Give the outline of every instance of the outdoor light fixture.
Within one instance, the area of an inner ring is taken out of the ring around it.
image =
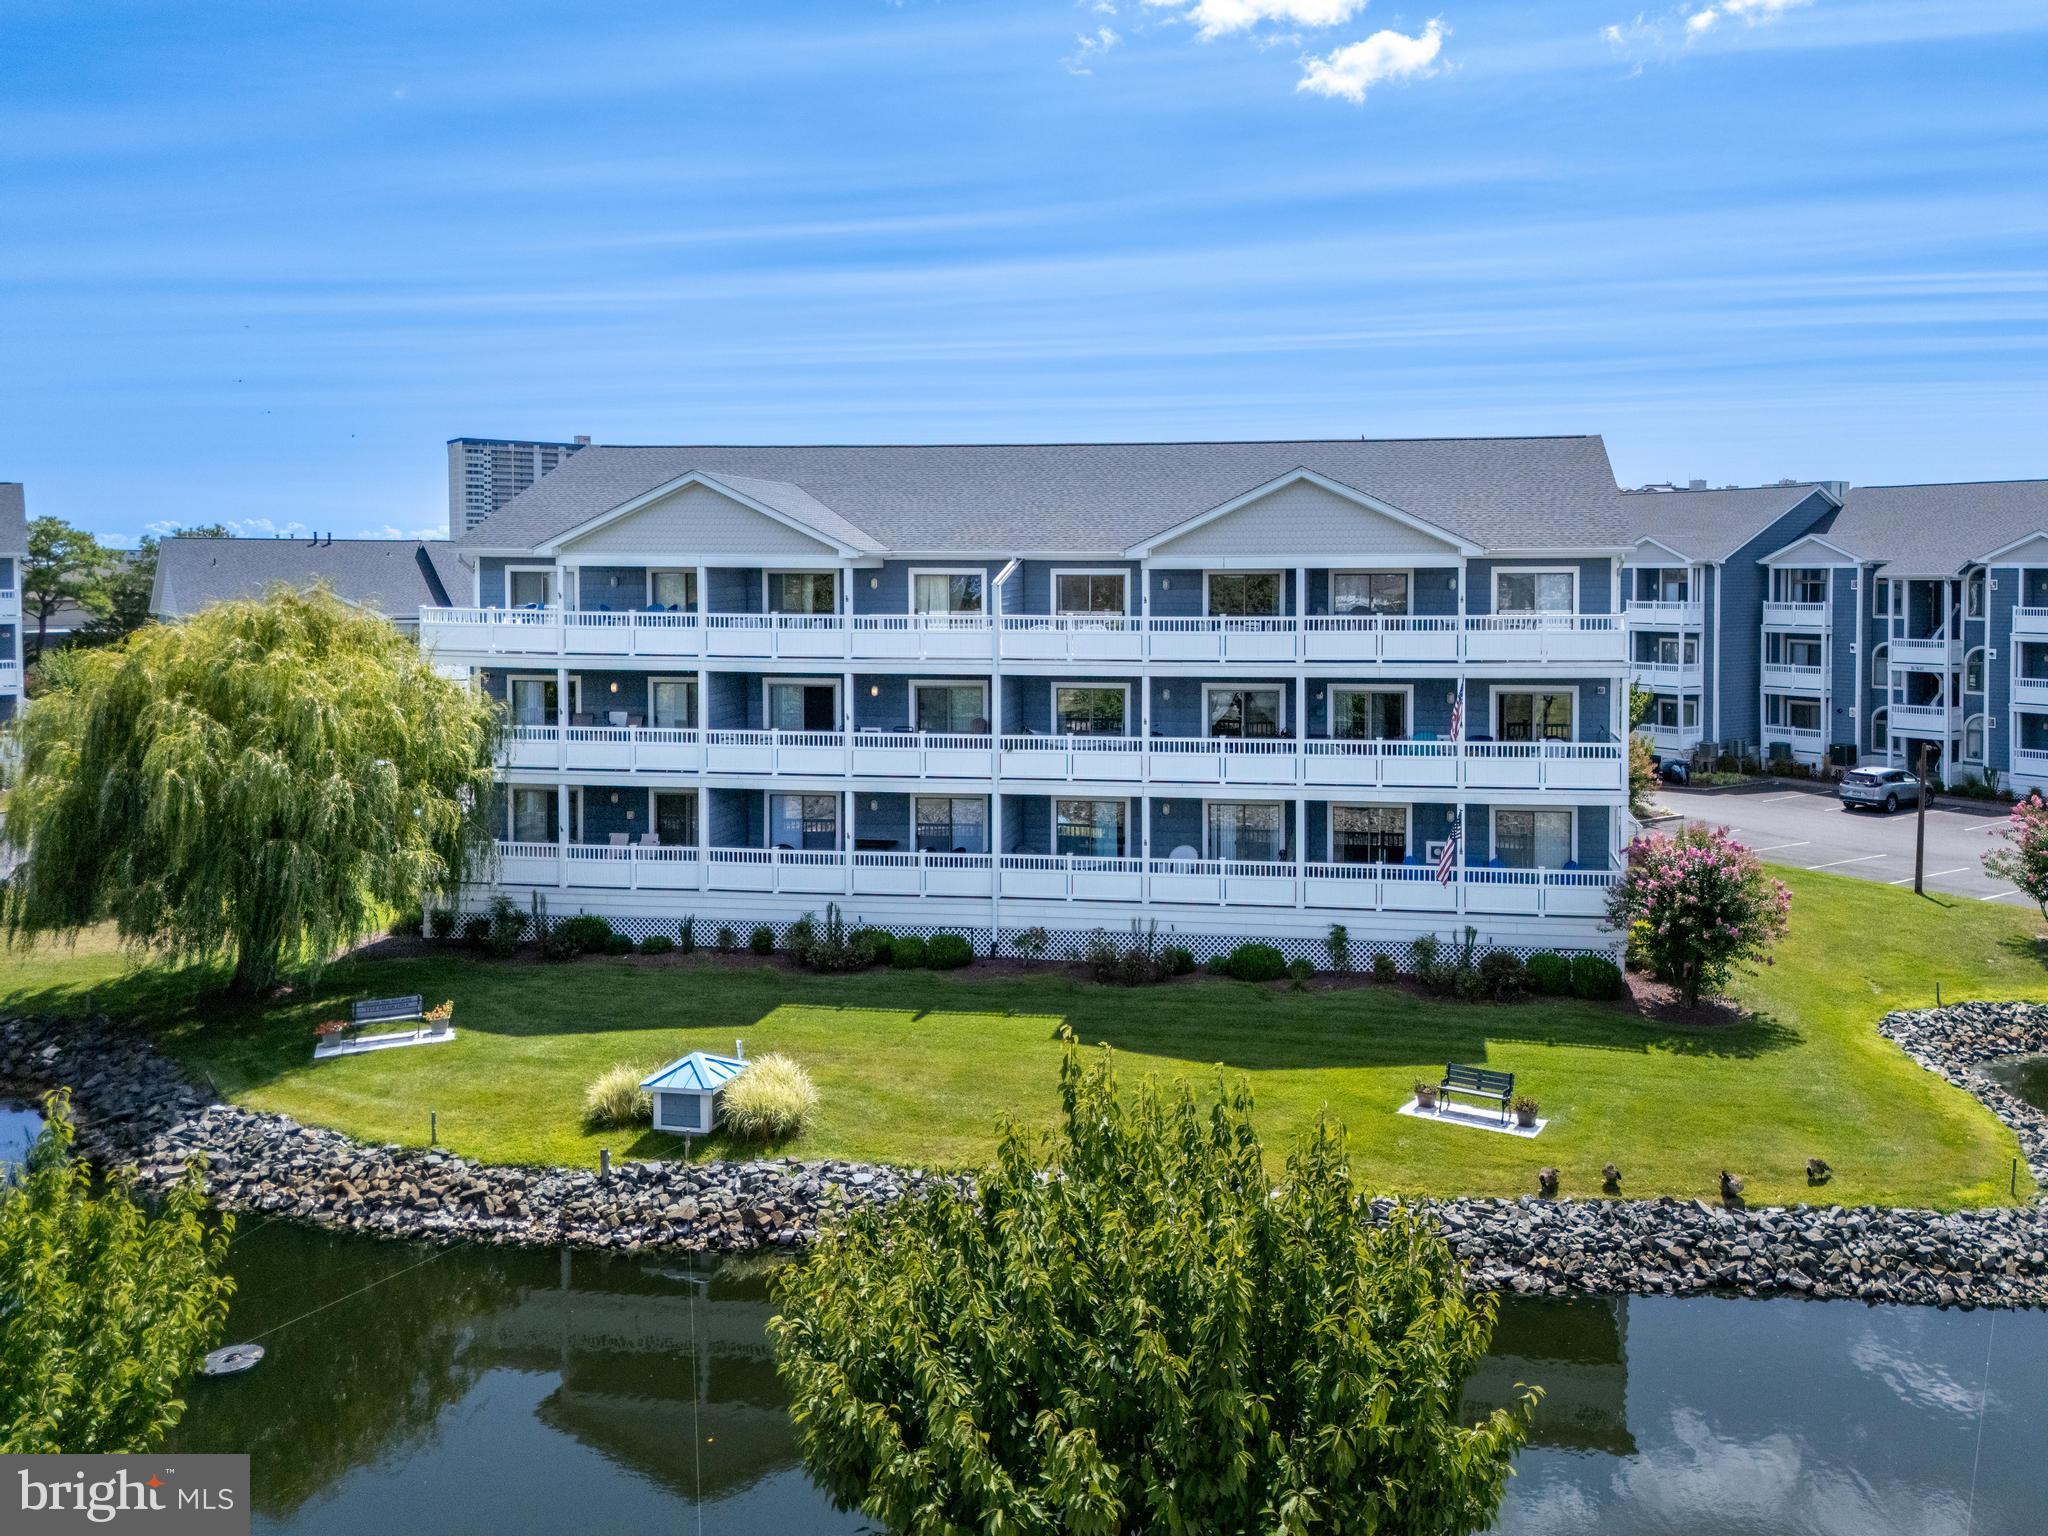
[[[871,683],[870,690],[870,698],[879,697],[880,688],[878,683]]]
[[[879,577],[871,574],[870,581],[870,587],[872,591],[879,588]]]
[[[611,791],[609,798],[610,803],[614,804],[618,803],[619,795],[617,791]]]
[[[609,685],[609,691],[615,695],[619,690],[619,684],[617,680],[612,680]]]
[[[879,800],[871,798],[869,805],[870,811],[879,811]]]

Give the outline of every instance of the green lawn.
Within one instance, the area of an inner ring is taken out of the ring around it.
[[[568,966],[482,962],[464,954],[342,964],[327,971],[316,993],[258,1010],[206,1001],[218,973],[134,968],[103,940],[0,961],[0,1006],[22,1011],[97,1010],[158,1020],[164,1043],[235,1099],[378,1140],[423,1143],[432,1109],[444,1144],[482,1159],[590,1164],[602,1145],[623,1156],[678,1154],[680,1145],[650,1132],[587,1133],[578,1122],[583,1084],[614,1061],[652,1066],[694,1048],[789,1051],[810,1067],[824,1097],[820,1125],[788,1152],[962,1167],[986,1158],[1003,1117],[1048,1121],[1054,1107],[1058,1025],[1115,1046],[1132,1073],[1207,1073],[1212,1062],[1249,1074],[1273,1149],[1326,1106],[1349,1125],[1360,1166],[1375,1187],[1408,1193],[1533,1192],[1536,1167],[1556,1163],[1569,1193],[1594,1193],[1603,1162],[1622,1166],[1626,1194],[1712,1195],[1721,1167],[1744,1173],[1752,1200],[1812,1199],[1802,1171],[1809,1155],[1824,1156],[1838,1172],[1827,1199],[1953,1205],[2006,1199],[2013,1140],[1978,1104],[1915,1067],[1871,1028],[1885,1010],[1931,1002],[1936,980],[1948,996],[2048,997],[2039,915],[2007,905],[1920,899],[1900,890],[1824,875],[1784,872],[1795,890],[1793,929],[1777,964],[1740,984],[1748,1022],[1705,1032],[1648,1023],[1614,1006],[1551,1002],[1471,1008],[1378,988],[1303,995],[1214,979],[1130,992],[1052,978],[885,972],[834,978],[692,960],[589,959]],[[1448,1059],[1512,1070],[1554,1121],[1538,1143],[1396,1118],[1391,1110]],[[311,1027],[350,997],[418,991],[457,1002],[455,1043],[312,1064]]]

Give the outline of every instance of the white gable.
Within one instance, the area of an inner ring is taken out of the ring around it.
[[[2048,534],[2036,534],[2026,539],[2000,550],[1988,560],[1990,564],[2001,566],[2048,566]]]
[[[1803,567],[1854,565],[1859,563],[1845,551],[1817,537],[1809,536],[1766,557],[1764,563],[1774,566]]]
[[[1454,543],[1305,479],[1295,479],[1155,546],[1154,556],[1171,559],[1243,557],[1251,553],[1276,565],[1291,564],[1345,565],[1420,556],[1439,561],[1456,556]]]
[[[749,564],[791,559],[813,564],[836,559],[837,549],[706,486],[693,483],[604,523],[585,534],[564,539],[559,548],[565,559],[584,560],[600,556],[626,562],[659,559],[730,559]]]

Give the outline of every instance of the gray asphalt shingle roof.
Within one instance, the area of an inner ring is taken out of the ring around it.
[[[1863,559],[1883,563],[1888,573],[1903,576],[1950,576],[1998,549],[2037,532],[2048,532],[2048,480],[2007,481],[1851,487],[1826,539]]]
[[[323,581],[341,598],[395,619],[415,620],[420,608],[468,600],[471,579],[450,546],[417,540],[359,540],[217,539],[172,537],[161,542],[151,610],[164,617],[184,617],[214,601],[256,596],[277,582],[302,590]]]
[[[1782,486],[1620,493],[1628,514],[1632,538],[1650,537],[1694,561],[1726,561],[1744,544],[1821,488],[1815,483]]]
[[[693,470],[727,482],[783,482],[864,537],[814,524],[851,544],[913,553],[1116,553],[1299,468],[1307,468],[1489,549],[1620,548],[1629,538],[1604,444],[1597,435],[1525,438],[1013,445],[849,446],[594,446],[583,450],[483,522],[459,543],[468,549],[529,549]],[[781,509],[802,520],[807,516],[794,501]]]

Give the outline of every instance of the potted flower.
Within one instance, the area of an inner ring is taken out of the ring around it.
[[[1538,1101],[1531,1097],[1523,1095],[1515,1098],[1512,1105],[1518,1126],[1522,1128],[1531,1128],[1535,1126],[1540,1106]]]
[[[321,1040],[327,1040],[344,1032],[351,1027],[349,1021],[337,1019],[322,1022],[316,1026],[316,1037]]]
[[[422,1017],[428,1025],[438,1026],[452,1021],[453,1007],[452,1000],[445,1000],[424,1011]]]
[[[1419,1080],[1414,1083],[1414,1094],[1418,1110],[1434,1110],[1437,1106],[1439,1095],[1439,1084],[1429,1081]]]

